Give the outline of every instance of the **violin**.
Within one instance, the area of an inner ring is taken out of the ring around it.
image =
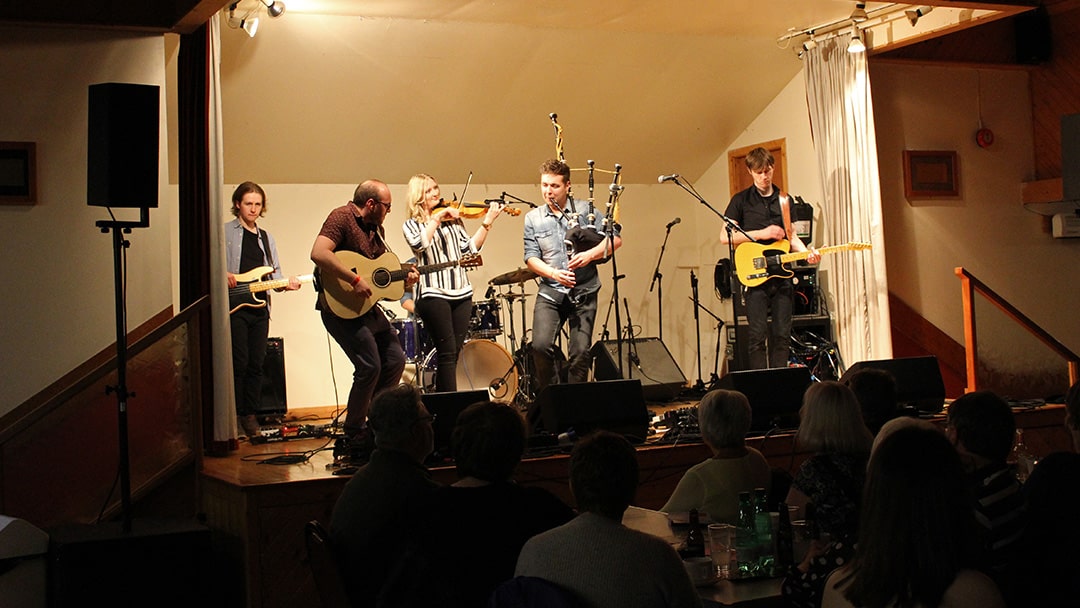
[[[461,218],[466,219],[479,219],[485,216],[490,205],[489,202],[470,202],[440,199],[439,203],[433,207],[432,211],[442,208],[453,208],[458,210]],[[520,215],[521,210],[507,206],[503,208],[502,212],[515,217]]]

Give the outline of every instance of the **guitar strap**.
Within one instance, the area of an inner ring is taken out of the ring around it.
[[[278,270],[275,259],[273,259],[272,252],[269,242],[268,236],[265,230],[259,228],[259,233],[263,243],[264,249],[264,256],[268,264],[269,265],[274,268],[275,272]]]
[[[792,238],[793,231],[791,223],[789,199],[788,194],[781,192],[779,197],[779,201],[782,213],[783,223],[783,227],[788,240],[790,241]]]

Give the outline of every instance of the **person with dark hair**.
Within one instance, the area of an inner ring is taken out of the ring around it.
[[[1077,519],[1076,508],[1080,501],[1080,445],[1080,382],[1071,385],[1065,399],[1066,412],[1064,423],[1073,443],[1073,451],[1053,453],[1039,460],[1022,488],[1027,505],[1027,523],[1010,561],[1005,592],[1012,606],[1073,606],[1080,595],[1080,552],[1080,524]]]
[[[601,283],[596,266],[622,245],[618,224],[614,226],[614,239],[603,239],[589,248],[582,249],[567,237],[574,230],[590,232],[598,238],[605,234],[604,214],[593,209],[591,202],[576,200],[570,194],[570,168],[563,161],[551,159],[541,165],[541,192],[545,204],[528,212],[524,221],[524,260],[528,268],[540,277],[540,287],[534,305],[531,349],[536,368],[535,387],[537,395],[548,385],[557,381],[554,362],[557,336],[565,323],[569,322],[570,333],[567,354],[568,382],[580,383],[587,382],[592,360],[593,329],[597,308],[597,296]]]
[[[736,222],[747,234],[732,230],[730,243],[736,246],[752,241],[766,245],[787,239],[793,252],[809,252],[806,261],[811,264],[817,264],[821,257],[816,250],[808,249],[792,227],[789,197],[773,184],[774,157],[767,149],[759,147],[750,151],[745,159],[746,168],[754,181],[751,186],[733,196],[726,211],[726,216]],[[790,359],[790,337],[792,320],[794,289],[792,279],[776,276],[758,285],[746,289],[745,296],[748,331],[748,369],[761,369],[771,367],[787,367]],[[729,244],[727,231],[720,231],[722,244]],[[771,310],[772,324],[767,323]]]
[[[534,535],[569,521],[574,512],[555,496],[542,488],[516,485],[512,478],[523,454],[526,443],[525,421],[517,408],[488,401],[470,405],[460,413],[450,437],[458,479],[454,484],[439,489],[412,508],[413,549],[398,586],[397,604],[403,606],[482,607],[498,585],[513,576],[517,556],[525,542]]]
[[[860,407],[852,390],[835,380],[812,384],[804,394],[796,440],[800,448],[814,453],[798,468],[785,502],[799,509],[795,519],[806,517],[808,503],[814,503],[817,527],[822,533],[822,540],[811,544],[806,556],[795,556],[799,563],[789,569],[781,588],[782,594],[791,606],[817,606],[820,602],[825,577],[835,568],[847,562],[853,554],[858,528],[859,503],[865,478],[866,464],[873,438],[863,422]]]
[[[270,309],[270,297],[267,293],[262,299],[246,298],[235,304],[230,300],[230,323],[232,344],[235,404],[239,429],[250,439],[258,437],[260,429],[256,414],[262,397],[263,371],[269,333]],[[241,284],[266,279],[284,279],[274,237],[257,226],[257,220],[265,216],[267,200],[263,188],[254,182],[247,181],[240,184],[233,193],[231,213],[236,218],[224,225],[228,288],[231,290]],[[301,287],[297,276],[289,276],[284,290],[296,290]],[[243,276],[260,268],[272,268],[271,272],[256,276]]]
[[[743,491],[751,491],[759,487],[769,488],[771,484],[771,470],[763,455],[756,449],[746,446],[745,437],[751,425],[751,408],[747,397],[738,391],[713,390],[703,396],[698,406],[698,423],[703,442],[712,450],[712,457],[692,467],[683,475],[671,496],[660,510],[666,513],[687,512],[694,509],[707,514],[712,521],[735,524],[738,516],[738,494]]]
[[[374,393],[398,385],[405,366],[405,354],[387,317],[378,306],[372,306],[366,313],[354,318],[342,318],[334,314],[326,300],[325,292],[320,292],[316,307],[320,311],[323,325],[349,358],[354,367],[352,388],[349,393],[343,431],[349,444],[362,444],[367,440],[365,423]],[[363,272],[349,267],[335,253],[339,251],[349,251],[374,260],[388,252],[383,223],[390,211],[392,203],[389,187],[382,181],[366,180],[355,188],[352,200],[330,212],[314,242],[310,257],[318,267],[321,281],[340,280],[351,286],[352,293],[362,298],[372,298],[374,292]],[[418,281],[419,273],[413,268],[404,279],[406,290]]]
[[[961,458],[972,491],[974,516],[980,527],[984,562],[983,567],[998,580],[1003,575],[1010,559],[1010,554],[1024,527],[1026,506],[1019,482],[1007,463],[1016,431],[1015,420],[1007,401],[990,391],[977,391],[960,396],[948,406],[946,433]]]
[[[864,422],[872,434],[876,435],[884,424],[898,415],[898,397],[895,377],[888,370],[866,367],[857,370],[845,378],[844,382],[854,393],[860,405]]]
[[[911,426],[897,430],[886,437],[871,457],[862,507],[857,546],[853,560],[834,572],[827,580],[821,606],[825,608],[909,606],[914,607],[959,607],[1002,608],[1006,605],[993,581],[975,568],[976,534],[970,512],[970,495],[964,482],[964,472],[958,456],[944,436],[935,430]]]
[[[638,465],[633,447],[623,436],[605,431],[598,431],[579,440],[570,456],[570,486],[580,514],[567,524],[535,536],[524,545],[518,558],[515,576],[542,578],[568,590],[583,600],[586,607],[615,606],[622,608],[699,607],[702,602],[674,548],[662,539],[626,527],[621,523],[624,513],[634,499],[638,482]]]
[[[408,506],[424,499],[437,488],[423,463],[433,449],[433,417],[423,404],[418,387],[402,383],[377,395],[372,402],[369,422],[374,434],[375,448],[368,462],[360,468],[345,485],[333,508],[329,531],[344,583],[352,606],[363,607],[382,605],[379,599],[384,592],[383,584],[401,560],[405,547],[403,531],[414,523],[407,515]]]

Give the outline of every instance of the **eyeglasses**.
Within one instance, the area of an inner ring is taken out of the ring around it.
[[[379,204],[383,206],[386,211],[390,211],[391,210],[392,202],[386,202],[375,199],[372,199]]]

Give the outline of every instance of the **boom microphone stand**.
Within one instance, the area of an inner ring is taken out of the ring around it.
[[[672,227],[682,221],[677,216],[673,221],[667,224],[664,240],[662,244],[656,265],[654,269],[652,281],[649,290],[651,294],[653,287],[659,285],[657,292],[658,314],[658,335],[661,342],[663,341],[663,309],[662,286],[662,275],[660,272],[660,265],[666,249],[666,246]]]

